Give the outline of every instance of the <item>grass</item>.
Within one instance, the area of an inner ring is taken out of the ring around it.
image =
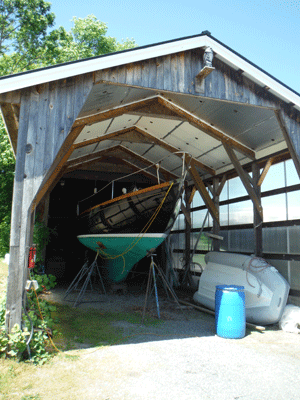
[[[0,400],[42,400],[51,398],[52,389],[56,384],[63,392],[65,388],[74,385],[74,392],[63,399],[74,399],[74,393],[79,390],[76,374],[72,373],[74,368],[80,370],[82,362],[81,351],[75,353],[67,351],[94,347],[99,348],[128,342],[128,338],[136,333],[141,323],[141,315],[137,312],[102,312],[96,309],[80,309],[71,307],[67,305],[55,304],[56,310],[52,315],[55,322],[54,328],[57,332],[53,338],[54,343],[61,352],[59,354],[52,348],[54,356],[49,362],[42,366],[37,367],[27,362],[18,362],[14,360],[0,358]],[[4,260],[0,258],[0,295],[6,287],[8,267]],[[162,323],[155,318],[146,317],[143,325],[147,326]],[[59,383],[56,379],[59,375]]]
[[[84,344],[92,346],[102,346],[120,344],[127,341],[128,332],[134,331],[137,326],[141,324],[141,314],[133,312],[102,312],[96,309],[80,309],[71,307],[67,305],[55,304],[57,311],[52,314],[55,321],[54,329],[59,332],[54,338],[55,345],[61,346],[65,349],[73,349],[80,344]],[[144,323],[147,326],[161,323],[156,318],[146,317]]]

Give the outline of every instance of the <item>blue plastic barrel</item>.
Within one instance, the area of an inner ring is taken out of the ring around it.
[[[245,294],[243,286],[231,285],[216,285],[215,300],[215,323],[217,336],[234,339],[243,338],[245,334],[246,319],[245,314]]]

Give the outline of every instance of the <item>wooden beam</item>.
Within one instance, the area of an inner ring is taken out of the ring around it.
[[[76,127],[80,126],[83,127],[86,125],[90,125],[99,122],[125,114],[134,111],[138,109],[146,108],[157,103],[158,96],[154,96],[146,99],[130,103],[104,111],[100,112],[88,117],[78,118],[75,122],[73,126]]]
[[[130,156],[139,161],[143,163],[147,166],[151,166],[151,164],[156,171],[156,166],[147,159],[141,156],[127,148],[122,146],[118,146],[121,150]],[[178,177],[178,176],[169,171],[164,168],[160,166],[160,169],[163,174],[167,175],[173,179],[177,179]]]
[[[261,174],[257,183],[257,186],[261,186],[270,168],[273,163],[273,161],[274,161],[272,157],[268,159],[266,164]]]
[[[199,118],[180,107],[160,96],[155,96],[147,99],[131,103],[98,113],[88,117],[79,118],[75,121],[74,126],[83,126],[92,124],[112,118],[134,111],[140,111],[144,108],[147,108],[155,105],[158,103],[162,106],[173,112],[178,116],[188,121],[192,125],[218,140],[222,142],[228,143],[238,151],[245,155],[249,158],[255,160],[255,152],[251,149],[232,138]]]
[[[191,191],[190,198],[189,196],[188,203],[190,204],[192,203],[194,196],[197,190],[196,186],[194,185]]]
[[[191,228],[192,223],[191,222],[190,214],[186,207],[185,207],[183,203],[181,203],[181,210],[183,213],[187,222]]]
[[[264,256],[263,255],[263,247],[262,240],[263,242],[262,227],[263,219],[259,212],[258,212],[256,207],[253,206],[253,220],[254,238],[255,252],[255,256],[260,257]],[[261,205],[261,190],[260,185],[258,185],[259,179],[260,181],[261,176],[259,176],[260,170],[259,166],[257,163],[253,163],[252,165],[253,183],[253,187],[259,202]]]
[[[17,140],[18,136],[19,120],[19,110],[17,106],[13,104],[5,103],[1,105],[1,111],[8,135],[14,154],[16,154],[17,150]]]
[[[300,146],[298,146],[298,149],[296,149],[288,130],[285,123],[284,118],[282,111],[278,110],[275,110],[275,114],[276,116],[282,132],[291,156],[294,162],[295,167],[297,171],[299,177],[300,179]]]
[[[36,207],[43,198],[55,185],[59,180],[63,172],[68,159],[74,150],[74,146],[73,144],[76,139],[81,132],[84,127],[77,127],[72,129],[70,133],[66,138],[63,144],[59,150],[56,156],[54,161],[43,180],[41,186],[41,188],[36,195],[32,203],[32,210]]]
[[[117,152],[122,153],[126,156],[143,164],[147,167],[152,167],[154,171],[153,172],[153,176],[156,177],[156,166],[147,159],[141,156],[127,148],[121,145],[117,145],[110,148],[101,150],[97,152],[80,157],[73,160],[68,161],[66,165],[68,169],[66,172],[69,172],[69,168],[71,170],[77,169],[82,163],[87,162],[91,162],[101,157],[106,156],[111,153],[115,153]],[[160,170],[167,180],[172,179],[177,179],[178,176],[160,166]],[[123,159],[125,161],[130,163],[130,161]],[[121,157],[114,154],[115,157]],[[134,162],[130,164],[135,165]]]
[[[93,144],[98,143],[107,140],[134,141],[134,135],[137,134],[144,138],[146,143],[151,143],[159,146],[171,153],[177,154],[179,158],[183,155],[183,151],[169,144],[163,140],[158,138],[152,134],[136,126],[131,127],[120,130],[103,135],[100,137],[94,138],[81,142],[75,144],[75,148],[79,148],[87,146]],[[191,157],[191,159],[195,162],[196,166],[211,175],[215,175],[215,170],[202,163],[196,159]],[[132,137],[129,135],[132,134]]]
[[[190,124],[201,130],[215,139],[227,144],[228,144],[236,150],[253,160],[255,159],[255,152],[251,149],[232,138],[199,118],[175,104],[159,96],[158,101],[164,106],[171,109],[175,112],[180,116],[184,117]]]
[[[256,194],[249,180],[248,175],[244,170],[238,160],[234,152],[231,147],[227,144],[223,142],[223,145],[227,153],[243,184],[257,211],[262,219],[263,219],[263,212],[259,199]]]
[[[221,193],[227,180],[226,177],[226,175],[224,175],[223,174],[222,179],[220,183],[216,192],[216,195],[219,196],[220,196]]]
[[[219,213],[210,197],[208,192],[203,182],[196,169],[195,165],[192,160],[190,165],[189,172],[194,181],[195,185],[203,200],[213,218],[217,220],[219,224]]]

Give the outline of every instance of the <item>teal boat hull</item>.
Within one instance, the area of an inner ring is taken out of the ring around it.
[[[99,257],[103,259],[102,263],[104,278],[112,282],[120,282],[125,280],[131,270],[136,263],[144,258],[150,250],[157,248],[166,238],[167,234],[163,233],[139,234],[126,233],[122,234],[97,234],[79,235],[78,240],[85,246],[98,253]]]

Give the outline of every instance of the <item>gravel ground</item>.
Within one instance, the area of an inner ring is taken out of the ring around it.
[[[128,344],[92,349],[85,349],[75,354],[80,354],[78,378],[82,383],[82,388],[74,395],[74,399],[135,400],[164,400],[168,398],[175,400],[213,399],[218,400],[244,399],[259,400],[296,400],[300,399],[300,335],[283,332],[277,326],[273,326],[262,332],[247,329],[246,337],[237,340],[218,337],[215,333],[214,317],[187,307],[181,309],[173,302],[160,298],[161,317],[164,323],[149,327],[117,321],[116,324],[121,324],[128,339]],[[100,295],[93,293],[85,297],[86,303],[81,304],[79,308],[92,307],[114,311],[143,309],[145,295],[119,294]],[[50,300],[63,302],[64,289],[56,289],[46,297]],[[156,315],[156,306],[152,299],[149,305],[149,312]]]

